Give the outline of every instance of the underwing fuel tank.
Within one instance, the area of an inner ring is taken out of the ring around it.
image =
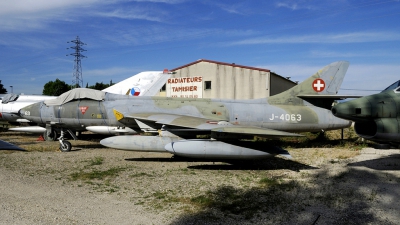
[[[194,139],[184,140],[180,138],[157,136],[139,136],[126,135],[122,136],[116,136],[107,138],[100,141],[101,144],[107,147],[124,150],[134,151],[155,152],[168,152],[181,157],[205,159],[260,159],[281,155],[288,158],[292,158],[287,151],[279,147],[267,145],[266,143],[246,142],[237,142],[227,143],[219,141],[207,139]]]
[[[21,127],[9,128],[9,131],[26,132],[33,133],[38,133],[43,134],[46,130],[45,128],[37,126],[28,126],[26,127]]]
[[[107,135],[124,134],[136,134],[137,132],[128,127],[120,128],[122,127],[108,126],[87,126],[86,129],[94,133]]]
[[[265,150],[266,151],[256,150],[260,148],[260,144],[252,142],[245,143],[246,147],[242,146],[244,143],[235,142],[234,144],[227,143],[215,140],[203,139],[195,139],[191,140],[182,140],[175,142],[168,143],[165,147],[166,150],[171,153],[178,156],[192,158],[215,159],[261,159],[275,156],[276,155],[281,155],[291,159],[290,155],[287,151],[275,146],[264,146]]]
[[[124,150],[134,151],[155,152],[166,152],[165,145],[174,141],[180,140],[177,138],[170,137],[150,136],[142,136],[138,135],[134,136],[130,135],[125,135],[123,136],[116,136],[107,138],[100,141],[100,145],[101,144],[107,147],[119,149]]]

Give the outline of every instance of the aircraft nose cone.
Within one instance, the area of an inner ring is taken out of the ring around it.
[[[18,111],[19,116],[23,117],[24,116],[27,114],[30,114],[23,108]]]
[[[42,103],[35,103],[24,107],[19,110],[19,115],[23,118],[27,119],[33,122],[39,122],[40,120],[40,115],[41,113],[40,108],[40,104]]]
[[[331,111],[333,115],[337,116],[343,114],[343,111],[345,111],[343,106],[341,105],[344,103],[340,103],[332,107]]]
[[[332,107],[331,111],[333,115],[339,118],[346,119],[351,119],[354,114],[355,113],[350,111],[355,111],[350,109],[354,107],[350,107],[347,103],[340,103]]]

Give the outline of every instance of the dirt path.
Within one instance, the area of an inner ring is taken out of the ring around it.
[[[78,150],[67,153],[52,151],[33,151],[29,152],[15,151],[0,151],[0,224],[250,224],[312,224],[316,219],[318,224],[398,224],[400,207],[400,150],[384,150],[364,149],[360,152],[346,149],[319,148],[289,150],[294,157],[293,161],[280,158],[260,161],[228,163],[218,162],[193,162],[173,160],[169,154],[128,152],[96,147],[85,147],[81,144]]]

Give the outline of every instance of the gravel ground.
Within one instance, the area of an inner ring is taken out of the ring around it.
[[[367,148],[356,150],[341,148],[305,148],[289,150],[294,159],[288,160],[278,157],[261,161],[209,162],[172,159],[170,154],[154,153],[130,152],[104,148],[98,144],[98,140],[72,141],[73,151],[66,153],[59,152],[57,142],[47,142],[37,141],[37,135],[12,135],[0,133],[0,139],[21,146],[29,151],[0,150],[0,224],[314,224],[378,224],[400,224],[400,191],[399,187],[400,175],[400,149],[378,150]]]

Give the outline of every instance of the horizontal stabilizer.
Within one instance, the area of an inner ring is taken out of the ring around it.
[[[322,99],[326,99],[341,100],[349,98],[359,98],[364,96],[356,95],[298,95],[297,97],[304,99],[304,100],[309,99],[315,99],[317,98]]]
[[[296,97],[298,97],[316,106],[330,110],[332,107],[332,103],[336,100],[343,100],[349,98],[359,98],[363,96],[355,95],[299,95]]]

